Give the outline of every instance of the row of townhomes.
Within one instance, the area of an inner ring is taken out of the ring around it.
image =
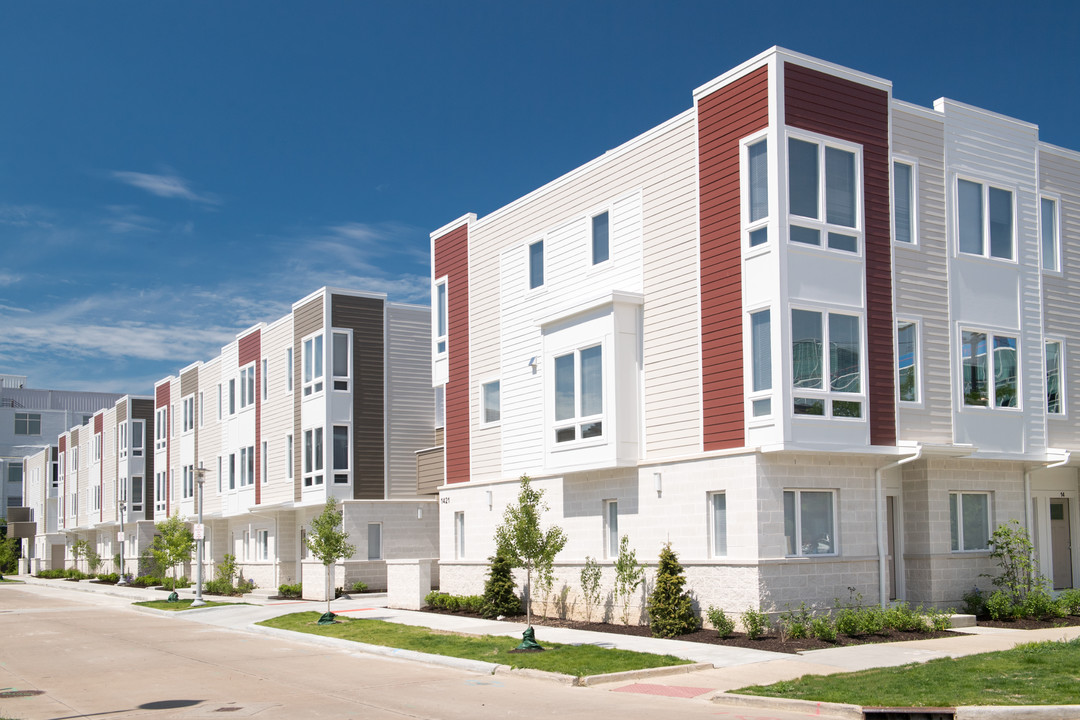
[[[57,444],[26,459],[26,488],[35,524],[31,561],[38,567],[59,567],[71,562],[71,545],[85,539],[110,566],[115,555],[123,554],[126,569],[134,572],[153,539],[155,523],[175,514],[194,522],[201,480],[208,575],[227,553],[234,555],[244,577],[265,588],[302,582],[318,593],[323,586],[323,566],[306,551],[305,530],[329,497],[343,501],[344,524],[358,552],[338,569],[337,584],[361,580],[376,588],[385,587],[387,558],[435,558],[437,550],[436,480],[418,488],[416,451],[435,446],[435,392],[431,385],[426,342],[430,334],[428,308],[387,302],[383,295],[324,288],[295,303],[289,316],[247,329],[210,361],[197,362],[156,383],[152,397],[125,396],[58,436]]]
[[[37,521],[32,562],[58,564],[76,536],[135,562],[153,535],[153,523],[175,513],[192,522],[202,479],[211,563],[231,552],[260,586],[323,578],[304,551],[304,528],[328,496],[341,499],[356,555],[338,568],[338,580],[385,586],[387,560],[438,557],[436,584],[452,593],[480,593],[498,525],[524,474],[546,492],[545,522],[562,525],[570,540],[556,562],[556,587],[573,603],[586,557],[613,560],[624,535],[640,559],[653,560],[668,541],[687,568],[688,584],[703,607],[780,609],[803,602],[827,606],[853,588],[867,600],[953,605],[993,567],[988,538],[999,524],[1016,519],[1032,533],[1041,569],[1057,589],[1073,587],[1080,573],[1077,441],[1080,415],[1080,259],[1080,154],[1041,142],[1035,125],[943,98],[927,108],[894,99],[888,81],[775,47],[695,90],[690,109],[483,218],[468,214],[431,234],[431,309],[391,304],[379,295],[323,289],[296,303],[290,316],[242,332],[219,356],[158,382],[151,396],[121,398],[25,461],[26,496]]]

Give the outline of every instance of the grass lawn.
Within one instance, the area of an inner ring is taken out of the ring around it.
[[[514,637],[461,635],[384,621],[338,617],[339,623],[322,626],[315,624],[321,613],[302,611],[258,623],[264,626],[434,654],[562,673],[574,676],[584,676],[632,670],[688,664],[689,661],[669,655],[658,655],[584,645],[580,646],[546,643],[541,636],[537,641],[546,648],[546,652],[513,654],[509,653],[520,641]]]
[[[752,686],[733,691],[737,693],[853,704],[865,706],[944,707],[971,705],[1043,705],[1080,704],[1080,638],[1065,642],[1043,642],[1020,645],[1010,650],[962,657],[937,659],[924,663],[825,676],[808,676],[767,686]]]
[[[181,599],[176,602],[170,602],[163,600],[136,602],[132,604],[136,605],[163,610],[173,611],[188,610],[194,601],[193,597],[192,599]],[[198,607],[225,606],[243,604],[248,603],[235,603],[212,601],[204,601],[204,604]]]
[[[5,578],[0,578],[0,582],[5,583],[10,583],[23,584],[23,581],[19,580],[12,579],[4,577]],[[4,720],[1,717],[0,720]]]

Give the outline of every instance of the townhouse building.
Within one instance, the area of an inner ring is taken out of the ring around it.
[[[622,535],[641,559],[654,559],[669,541],[686,568],[689,587],[703,607],[782,609],[802,602],[827,607],[853,590],[869,602],[906,601],[949,607],[994,569],[988,537],[999,524],[1016,519],[1032,534],[1042,571],[1056,589],[1073,587],[1080,572],[1077,460],[1080,353],[1080,154],[1042,142],[1036,125],[942,98],[927,108],[894,99],[889,81],[775,47],[697,88],[686,111],[483,218],[470,213],[432,233],[432,375],[445,394],[444,483],[439,489],[441,589],[462,594],[480,591],[496,528],[523,474],[547,492],[545,522],[561,524],[570,539],[556,562],[556,589],[577,593],[579,570],[587,557],[604,558],[607,588]]]

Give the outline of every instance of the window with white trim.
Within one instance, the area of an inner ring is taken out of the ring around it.
[[[154,422],[155,428],[155,450],[161,450],[166,448],[168,439],[167,435],[168,421],[168,407],[161,407],[156,409]]]
[[[857,419],[863,417],[864,393],[861,380],[861,317],[832,312],[792,309],[792,365],[793,409],[794,415]]]
[[[482,415],[481,420],[482,424],[494,424],[499,422],[501,415],[500,392],[500,380],[495,380],[481,385],[481,411]]]
[[[323,485],[323,427],[304,430],[303,483],[305,487],[318,486]]]
[[[603,355],[602,346],[597,344],[554,357],[554,434],[556,443],[603,437],[604,406],[603,401]]]
[[[332,336],[332,386],[335,391],[346,391],[350,390],[351,346],[351,333],[347,331],[333,331]]]
[[[723,557],[727,555],[726,493],[722,492],[709,494],[710,535],[711,541],[711,557]]]
[[[898,320],[897,325],[897,381],[898,397],[901,402],[909,402],[916,403],[920,401],[919,340],[918,325],[915,321]]]
[[[182,467],[182,499],[190,499],[194,497],[194,466],[189,464]]]
[[[228,481],[228,490],[236,490],[236,477],[237,471],[236,454],[232,452],[229,456]]]
[[[240,488],[255,484],[255,446],[249,446],[241,449],[240,456]]]
[[[198,425],[201,429],[204,425],[205,406],[204,397],[204,392],[199,392],[198,397]]]
[[[155,473],[155,513],[164,513],[166,510],[166,480],[167,474],[163,471]]]
[[[540,287],[544,284],[544,241],[541,239],[528,245],[528,285],[531,290]]]
[[[463,559],[466,557],[465,550],[465,512],[456,512],[454,515],[454,537],[455,559]]]
[[[952,552],[981,551],[988,550],[991,535],[990,504],[990,494],[983,492],[949,492],[949,501],[951,548]]]
[[[783,496],[786,551],[787,556],[837,555],[835,519],[835,495],[834,491],[808,490],[785,490]]]
[[[1062,351],[1063,343],[1058,340],[1046,340],[1045,345],[1046,379],[1046,405],[1048,414],[1064,415],[1063,370],[1063,355]]]
[[[789,242],[815,246],[850,253],[860,252],[862,234],[860,193],[861,185],[861,150],[853,146],[843,146],[836,142],[793,136],[788,138]]]
[[[1041,266],[1044,271],[1060,271],[1059,228],[1059,219],[1057,209],[1058,204],[1054,198],[1046,197],[1040,197],[1040,244]]]
[[[440,355],[446,352],[447,348],[448,321],[447,310],[447,280],[444,279],[435,284],[435,317],[433,325],[435,333],[435,344],[436,354]]]
[[[913,163],[893,160],[893,236],[895,241],[913,245],[916,241],[915,207],[916,169]]]
[[[960,253],[1009,260],[1014,260],[1014,215],[1012,191],[977,182],[958,178],[956,188],[957,208],[958,246]]]
[[[323,334],[318,334],[303,341],[303,354],[302,358],[303,374],[303,393],[304,397],[323,391]]]
[[[261,480],[262,484],[268,484],[268,441],[262,441],[261,444],[260,469]]]
[[[285,353],[286,392],[293,393],[293,374],[294,370],[293,359],[293,347],[287,347]]]
[[[123,421],[118,425],[117,440],[118,458],[123,459],[128,457],[129,450],[128,435],[128,421]]]
[[[217,386],[217,418],[219,421],[223,419],[223,387],[220,382]]]
[[[243,554],[243,558],[247,560],[251,559],[250,544],[250,530],[244,530],[242,536]]]
[[[220,496],[224,488],[224,461],[223,456],[218,455],[217,458],[217,491]]]
[[[613,499],[603,501],[604,539],[604,557],[610,559],[616,558],[619,554],[620,545],[618,515],[618,501]]]
[[[382,523],[367,523],[367,560],[382,560]]]
[[[144,437],[145,421],[141,419],[135,419],[131,421],[130,439],[131,447],[131,453],[132,457],[142,457],[144,454]]]
[[[143,512],[143,500],[144,488],[142,476],[135,476],[131,478],[131,508],[132,512],[139,513]]]
[[[269,560],[269,532],[265,529],[258,529],[256,532],[256,559],[262,561]]]
[[[178,414],[178,404],[174,404],[171,406],[171,410],[169,418],[170,434],[173,438],[177,437],[178,433],[176,424],[175,419]]]
[[[770,213],[768,183],[768,146],[767,139],[763,137],[759,139],[742,143],[742,156],[745,198],[743,204],[743,228],[746,245],[752,248],[768,243],[768,224]]]
[[[14,434],[24,436],[34,436],[41,435],[41,413],[22,413],[16,412],[14,415]]]
[[[338,484],[348,484],[350,475],[350,457],[349,426],[334,425],[333,430],[333,483]]]
[[[771,401],[772,379],[771,330],[771,313],[769,307],[750,313],[750,328],[751,392],[750,397],[752,417],[764,417],[772,414]]]
[[[1019,408],[1018,369],[1018,350],[1016,337],[984,331],[961,330],[961,360],[963,404],[968,407],[990,407],[993,397],[993,408]]]
[[[260,383],[261,387],[260,391],[262,400],[268,400],[268,383],[267,360],[268,359],[264,358],[261,361],[261,368],[260,366],[261,374]]]
[[[609,240],[610,232],[609,222],[610,218],[609,212],[605,211],[596,215],[591,218],[591,246],[592,264],[595,265],[607,261],[610,256],[610,244]]]
[[[95,464],[101,461],[102,453],[102,433],[95,433],[93,437],[92,448],[92,460]]]
[[[101,511],[101,489],[99,485],[96,485],[91,488],[91,511]]]
[[[70,517],[77,517],[78,501],[78,495],[75,491],[69,494],[69,511]]]
[[[231,378],[228,383],[228,407],[229,415],[235,414],[236,410],[236,378]]]
[[[182,400],[183,412],[183,432],[188,432],[194,429],[195,417],[195,400],[194,395],[186,397]]]
[[[248,366],[240,369],[240,410],[255,404],[256,376],[256,368],[254,362]]]
[[[290,433],[286,438],[286,466],[287,478],[291,481],[294,477],[294,436]]]

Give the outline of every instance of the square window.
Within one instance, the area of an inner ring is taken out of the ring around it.
[[[793,556],[837,555],[835,535],[834,508],[834,491],[786,490],[784,494],[784,520],[786,547],[786,555]]]
[[[949,497],[950,515],[951,549],[955,552],[988,550],[990,537],[990,498],[988,493],[970,493],[950,492]]]
[[[41,413],[15,413],[14,435],[32,436],[41,435]]]
[[[482,385],[482,423],[487,424],[499,423],[501,417],[500,396],[500,381],[496,380]]]

